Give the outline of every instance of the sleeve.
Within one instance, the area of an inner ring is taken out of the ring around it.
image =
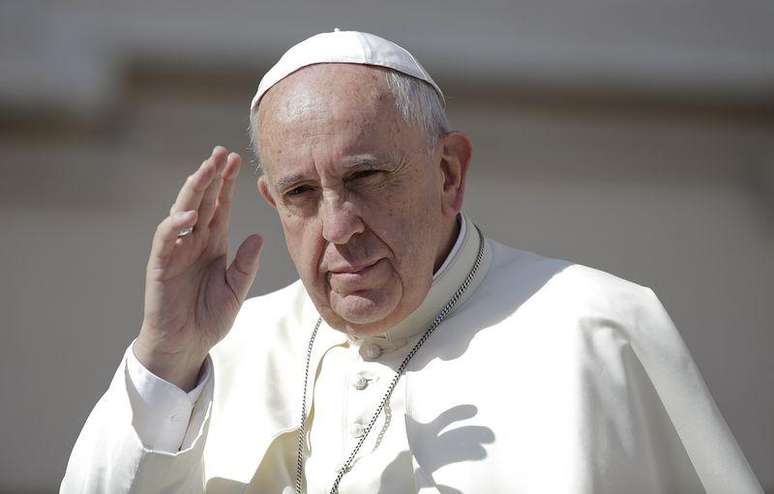
[[[133,423],[140,441],[150,449],[172,453],[179,451],[183,444],[194,407],[205,385],[211,377],[211,363],[209,357],[204,363],[197,386],[187,393],[173,384],[153,374],[140,363],[133,351],[128,351],[126,359],[128,381],[127,385],[133,387],[136,392],[129,396],[137,396],[132,405],[134,416]]]
[[[578,318],[579,339],[573,342],[573,351],[582,357],[573,364],[580,379],[572,386],[559,384],[552,387],[571,394],[574,389],[578,397],[562,416],[567,417],[569,426],[559,427],[553,443],[561,444],[565,437],[575,437],[561,453],[556,454],[573,474],[574,489],[561,491],[601,494],[628,493],[654,493],[763,494],[762,489],[717,407],[689,351],[661,303],[650,289],[617,284],[618,294],[605,285],[603,303],[583,305],[583,317]]]
[[[90,414],[73,448],[60,489],[60,494],[83,493],[150,493],[173,492],[204,493],[203,453],[212,405],[213,383],[210,372],[205,372],[198,388],[198,400],[178,389],[169,389],[162,380],[155,381],[129,362],[133,356],[131,346],[125,354],[107,390]],[[176,424],[174,433],[158,432],[167,422],[177,423],[173,416],[185,417],[187,412],[191,418],[182,426]],[[162,397],[158,403],[151,402],[150,398]],[[175,447],[175,442],[182,443],[182,448]],[[179,435],[181,428],[184,434],[182,441]],[[136,384],[130,374],[139,379]],[[211,369],[209,358],[206,366]]]
[[[668,314],[652,290],[645,288],[645,293],[638,314],[633,345],[635,353],[644,366],[670,420],[704,488],[707,493],[763,493],[761,487],[716,404],[685,344]]]

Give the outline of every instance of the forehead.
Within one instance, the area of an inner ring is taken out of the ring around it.
[[[262,99],[259,108],[261,118],[272,116],[277,118],[291,117],[303,110],[313,106],[319,111],[342,112],[364,105],[372,106],[392,102],[385,75],[386,69],[379,67],[355,64],[330,63],[332,64],[318,64],[302,68],[279,82],[266,93]]]
[[[320,64],[302,69],[286,78],[268,91],[259,105],[259,125],[257,138],[261,149],[261,158],[269,172],[274,165],[290,160],[296,161],[318,158],[304,154],[325,152],[332,159],[343,155],[376,152],[405,145],[405,137],[410,133],[398,112],[385,76],[385,69],[353,64]]]

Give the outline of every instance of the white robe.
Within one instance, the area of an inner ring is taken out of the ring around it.
[[[487,239],[483,266],[463,299],[412,360],[396,392],[385,443],[369,443],[341,484],[341,492],[396,492],[441,493],[754,493],[763,492],[711,397],[677,331],[652,291],[597,270],[518,251]],[[230,333],[211,353],[213,378],[207,382],[196,405],[182,450],[171,454],[145,447],[133,425],[133,391],[124,359],[110,387],[90,415],[73,451],[60,492],[125,492],[290,493],[295,480],[296,435],[307,343],[318,315],[300,281],[282,290],[245,302]],[[469,228],[460,251],[420,308],[387,335],[387,340],[408,339],[385,359],[404,353],[468,272],[478,246],[475,229]],[[320,410],[336,385],[335,370],[325,371],[335,349],[358,348],[378,340],[354,341],[322,323],[311,359],[309,406]],[[343,445],[326,445],[325,434],[339,434],[342,430],[322,431],[315,411],[310,418],[312,451],[306,474],[314,476],[314,464],[325,472],[327,446],[337,458]],[[375,472],[370,456],[392,460]],[[327,490],[324,475],[318,473],[314,492]],[[383,428],[384,416],[374,432]]]

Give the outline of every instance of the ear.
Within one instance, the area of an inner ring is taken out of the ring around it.
[[[275,200],[272,194],[270,185],[268,179],[265,174],[260,176],[257,180],[257,188],[264,201],[270,206],[276,210],[277,205]]]
[[[445,135],[440,143],[440,165],[443,178],[442,201],[443,214],[454,217],[461,211],[464,197],[466,173],[472,156],[472,142],[466,134],[456,131]]]

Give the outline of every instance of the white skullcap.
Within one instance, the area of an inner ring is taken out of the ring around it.
[[[262,96],[272,87],[287,76],[306,66],[324,63],[347,63],[380,66],[400,72],[424,81],[432,86],[438,94],[442,102],[445,103],[443,92],[412,54],[395,43],[372,34],[355,31],[341,31],[337,28],[334,32],[317,34],[291,47],[269,71],[265,74],[251,103],[251,113],[258,105]]]

